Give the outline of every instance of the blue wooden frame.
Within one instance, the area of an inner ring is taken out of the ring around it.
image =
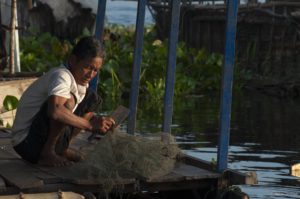
[[[217,170],[222,173],[227,168],[230,131],[231,110],[232,100],[232,95],[233,75],[235,59],[235,46],[237,23],[237,16],[238,10],[239,0],[227,0],[227,6],[226,29],[226,40],[225,47],[224,64],[222,81],[221,94],[221,99],[220,122],[220,131],[218,147]]]
[[[171,131],[172,118],[173,110],[173,100],[175,83],[176,63],[176,50],[178,39],[179,24],[180,8],[180,0],[172,0],[171,5],[171,23],[169,39],[168,48],[168,55],[167,70],[165,86],[164,108],[164,115],[163,122],[162,131],[166,133],[170,133]]]
[[[133,67],[132,78],[130,96],[130,106],[129,104],[130,110],[130,115],[129,113],[127,132],[130,134],[134,134],[136,125],[136,118],[138,101],[139,91],[140,74],[141,70],[142,56],[143,43],[144,31],[145,11],[146,5],[146,0],[139,0],[138,3],[137,17],[136,22],[135,41],[134,58]]]
[[[98,0],[98,5],[96,19],[95,36],[97,38],[102,42],[103,40],[104,22],[105,18],[106,4],[107,0]],[[99,76],[99,74],[97,74],[91,81],[89,85],[92,90],[97,91],[97,87]]]
[[[232,98],[233,73],[235,58],[235,46],[237,17],[239,0],[227,0],[226,32],[226,37],[224,61],[223,76],[222,80],[221,97],[220,124],[220,131],[218,149],[217,170],[222,173],[227,167],[229,142]],[[164,101],[164,117],[162,131],[169,133],[171,132],[172,117],[176,67],[176,48],[178,40],[179,19],[180,13],[180,0],[172,0],[171,5],[171,23],[168,49],[169,47],[167,68],[166,87]],[[127,132],[133,134],[135,130],[138,99],[139,91],[139,82],[141,69],[144,27],[146,0],[138,0],[138,11],[136,23],[135,42],[134,59],[130,97],[130,111]],[[104,22],[106,6],[106,0],[99,0],[96,24],[95,36],[102,41],[102,37],[104,26]],[[97,86],[98,76],[92,80],[90,87],[97,91]]]

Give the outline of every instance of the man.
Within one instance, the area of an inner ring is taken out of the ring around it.
[[[83,37],[74,48],[66,66],[62,66],[51,70],[37,80],[25,91],[20,100],[17,111],[15,120],[12,128],[13,136],[12,140],[15,151],[24,159],[32,163],[49,166],[65,166],[81,160],[82,156],[76,151],[69,148],[70,141],[82,130],[95,131],[105,133],[115,124],[114,120],[109,117],[95,117],[93,111],[95,111],[100,104],[101,100],[96,93],[88,89],[88,84],[95,76],[102,66],[104,56],[104,52],[101,43],[96,39],[92,37]]]

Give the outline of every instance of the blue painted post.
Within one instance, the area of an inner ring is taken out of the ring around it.
[[[179,21],[180,11],[180,0],[172,0],[171,5],[171,23],[169,39],[168,48],[168,53],[167,74],[166,81],[165,83],[166,87],[164,101],[164,115],[162,131],[166,133],[170,133],[171,131],[172,118],[173,106],[173,99],[175,82],[176,62],[176,50],[178,38]]]
[[[144,31],[145,11],[146,5],[146,0],[139,0],[138,3],[137,17],[136,21],[135,40],[134,59],[132,77],[130,96],[130,102],[129,108],[130,106],[130,112],[129,116],[128,121],[127,133],[132,134],[134,134],[136,123],[136,117],[138,100],[139,90],[139,84],[141,68],[142,56],[143,43]]]
[[[107,0],[98,0],[98,7],[97,11],[96,20],[95,37],[98,38],[102,43],[103,38],[104,22],[105,18],[106,4]],[[98,74],[91,80],[90,84],[90,88],[94,90],[95,91],[97,91],[97,85],[99,76]]]
[[[235,60],[235,47],[236,33],[238,6],[238,0],[227,0],[227,7],[226,30],[226,39],[225,48],[224,63],[221,93],[221,99],[220,122],[220,129],[218,151],[218,157],[217,170],[222,173],[227,168],[228,154],[230,131],[231,110],[232,98],[233,72]]]

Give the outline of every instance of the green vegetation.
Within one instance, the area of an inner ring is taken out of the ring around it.
[[[17,108],[18,103],[18,99],[14,96],[8,95],[4,98],[3,104],[4,108],[8,111],[11,111]]]
[[[48,33],[40,34],[31,33],[30,36],[21,37],[20,42],[20,46],[21,50],[20,52],[20,56],[22,71],[41,72],[48,71],[50,68],[55,67],[62,63],[70,51],[71,47],[70,42],[66,41],[61,41],[57,38],[52,36]]]
[[[11,111],[12,117],[14,119],[13,109],[14,111],[17,107],[19,101],[16,97],[11,95],[7,95],[4,99],[3,103],[3,107],[4,107],[6,111]],[[0,117],[0,126],[4,126],[3,121]],[[9,128],[11,127],[11,124],[7,123],[6,127]]]
[[[104,42],[106,51],[106,57],[103,68],[100,74],[99,92],[103,95],[112,99],[112,101],[118,101],[121,95],[130,91],[134,54],[134,28],[112,25],[109,29],[105,31],[105,38]],[[214,53],[210,54],[204,49],[199,50],[188,48],[185,44],[180,42],[177,48],[177,62],[176,75],[175,96],[181,96],[189,94],[195,94],[219,91],[221,82],[223,55]],[[140,94],[145,99],[151,98],[151,101],[161,101],[163,97],[164,93],[166,71],[167,65],[168,41],[161,41],[156,39],[154,28],[152,27],[145,28],[143,54],[140,82]],[[57,66],[66,59],[72,48],[71,42],[65,41],[61,41],[47,33],[40,36],[34,34],[21,38],[21,63],[23,71],[47,71],[49,68]],[[239,77],[237,87],[238,89],[243,81],[242,75],[236,75]],[[88,31],[84,30],[83,35],[89,35]]]

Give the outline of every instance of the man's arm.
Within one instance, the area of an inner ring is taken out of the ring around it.
[[[82,129],[92,131],[96,131],[100,130],[100,132],[105,133],[115,124],[115,122],[112,118],[108,117],[99,117],[101,118],[93,117],[95,113],[91,112],[87,113],[82,117],[75,115],[72,111],[74,104],[72,107],[68,102],[69,99],[62,97],[53,95],[49,97],[48,104],[48,115],[53,119],[61,122],[65,124],[70,125],[79,129]]]
[[[92,116],[90,115],[92,114],[88,114],[89,117],[83,118],[76,115],[72,112],[73,107],[68,104],[69,99],[62,97],[54,95],[53,95],[49,97],[48,102],[48,116],[53,119],[68,125],[70,125],[77,128],[87,130],[93,130],[93,126],[91,122],[87,119]]]

